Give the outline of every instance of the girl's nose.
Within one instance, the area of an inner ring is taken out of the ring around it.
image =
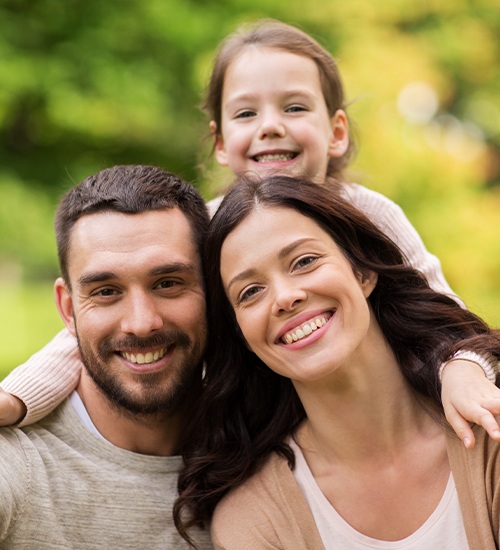
[[[286,136],[286,129],[284,124],[278,114],[272,113],[264,115],[260,128],[259,137],[260,139],[282,137]]]

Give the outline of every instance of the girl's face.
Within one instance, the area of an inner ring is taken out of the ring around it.
[[[329,157],[341,157],[348,148],[348,127],[345,113],[340,109],[331,117],[323,95],[318,67],[312,59],[275,48],[252,46],[245,49],[229,66],[225,75],[222,99],[222,124],[215,145],[215,156],[221,165],[230,167],[235,174],[256,173],[260,175],[281,174],[305,177],[312,180],[322,182],[326,176]],[[215,123],[211,122],[212,133],[216,130]]]
[[[292,209],[272,207],[258,207],[226,238],[221,251],[221,275],[228,298],[235,312],[237,321],[249,347],[274,371],[295,381],[311,381],[323,379],[346,363],[366,361],[373,355],[375,342],[380,346],[381,336],[368,304],[367,299],[376,284],[376,274],[370,273],[365,276],[354,273],[350,264],[333,240],[316,222]]]

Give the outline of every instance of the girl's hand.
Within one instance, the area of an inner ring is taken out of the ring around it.
[[[12,394],[6,392],[0,388],[0,426],[8,426],[16,424],[22,420],[26,414],[27,410],[23,401]]]
[[[475,443],[475,439],[472,429],[467,421],[480,425],[486,430],[492,439],[500,441],[500,428],[495,416],[500,414],[500,389],[487,379],[481,367],[475,363],[465,360],[457,359],[449,362],[444,369],[442,377],[442,401],[446,418],[467,449],[472,449]]]

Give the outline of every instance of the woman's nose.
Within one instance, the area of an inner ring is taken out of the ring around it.
[[[275,315],[288,311],[292,311],[307,298],[307,293],[302,289],[292,284],[285,284],[281,283],[275,292],[274,302],[272,308],[272,313]]]

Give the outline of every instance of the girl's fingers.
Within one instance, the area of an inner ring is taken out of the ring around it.
[[[451,407],[445,408],[445,412],[446,418],[449,423],[466,448],[471,450],[475,444],[475,438],[472,430],[468,422],[459,414],[455,408]]]

